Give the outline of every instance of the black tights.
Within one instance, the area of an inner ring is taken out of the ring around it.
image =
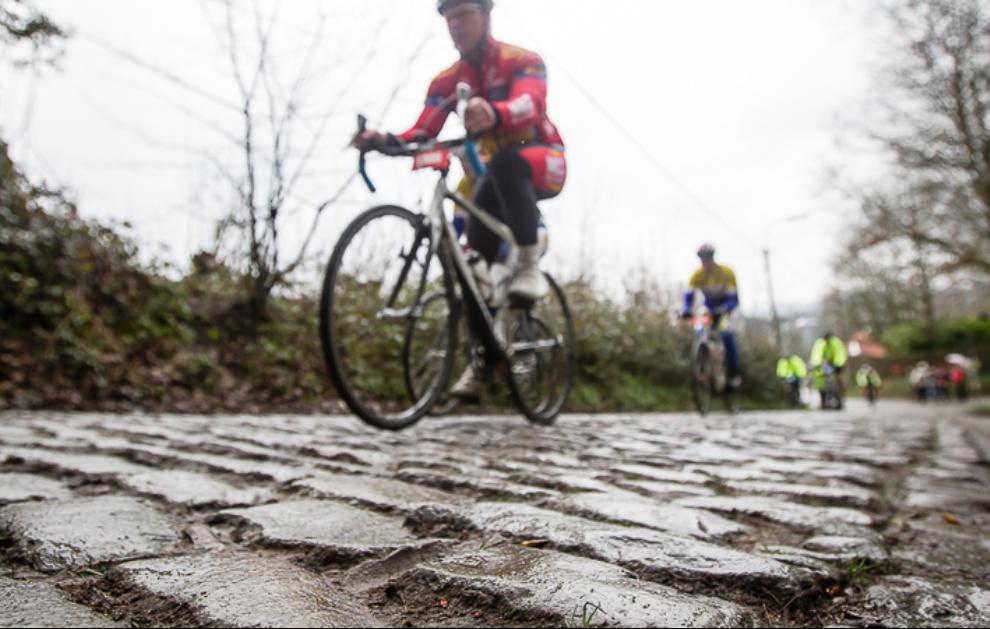
[[[538,197],[532,182],[533,174],[530,165],[519,153],[523,146],[514,146],[503,149],[496,153],[487,165],[487,171],[474,195],[474,203],[511,228],[519,246],[537,245],[539,214],[537,205]],[[490,263],[498,257],[502,239],[473,217],[469,222],[467,230],[468,243]]]

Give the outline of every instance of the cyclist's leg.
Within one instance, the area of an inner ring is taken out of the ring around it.
[[[518,147],[512,147],[496,153],[487,165],[486,175],[478,182],[474,195],[474,202],[497,219],[509,226],[520,245],[537,242],[538,223],[539,217],[536,205],[536,195],[531,182],[532,176],[529,166],[518,154]],[[477,251],[491,264],[499,258],[503,240],[480,221],[469,220],[466,232],[468,244]],[[479,367],[471,362],[451,390],[453,396],[468,402],[475,401],[479,398],[482,387],[483,373]]]
[[[721,333],[723,343],[726,349],[726,364],[729,377],[733,378],[739,375],[740,365],[738,347],[736,340],[735,331],[727,330]]]
[[[509,226],[520,246],[535,245],[537,241],[538,219],[537,197],[532,184],[532,172],[528,163],[519,156],[519,147],[509,147],[498,152],[488,163],[487,171],[475,193],[475,203]],[[472,247],[479,251],[491,264],[499,255],[500,239],[479,221],[471,221],[468,230],[468,240]]]
[[[843,408],[846,391],[844,376],[844,366],[839,366],[835,368],[836,386],[839,398],[838,403],[838,408]]]
[[[520,146],[506,147],[494,155],[488,164],[488,170],[477,189],[474,200],[478,205],[503,221],[511,228],[520,247],[531,247],[537,245],[539,218],[538,201],[556,196],[562,188],[566,175],[566,164],[562,152],[547,146]],[[491,262],[497,257],[500,243],[495,235],[477,221],[472,221],[468,229],[468,239],[470,244]]]
[[[738,347],[735,333],[734,318],[729,313],[722,316],[720,334],[725,348],[727,376],[730,382],[736,381],[740,374],[740,361]]]

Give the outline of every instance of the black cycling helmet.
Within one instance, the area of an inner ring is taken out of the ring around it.
[[[437,0],[437,9],[440,14],[453,7],[462,4],[471,3],[479,5],[482,11],[490,11],[493,7],[493,0]]]
[[[706,243],[700,246],[697,252],[697,255],[702,258],[713,258],[715,253],[715,249],[713,245]]]

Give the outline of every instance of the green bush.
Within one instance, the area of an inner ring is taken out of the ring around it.
[[[973,318],[964,318],[944,322],[938,326],[938,341],[941,347],[963,350],[976,346],[983,346],[990,345],[990,320]]]
[[[0,154],[0,305],[0,380],[26,380],[90,396],[113,380],[128,380],[135,364],[149,368],[188,343],[193,339],[186,296],[180,287],[138,264],[135,244],[114,229],[79,219],[74,206],[57,193],[29,186],[2,150]]]
[[[891,327],[883,334],[882,341],[894,354],[899,355],[937,350],[965,352],[973,348],[990,346],[990,320],[975,318],[962,318],[937,323],[935,333],[937,348],[933,347],[925,324],[921,322],[906,323]]]
[[[327,378],[317,332],[318,301],[314,295],[273,296],[266,320],[254,325],[244,324],[245,279],[208,253],[194,256],[189,274],[179,280],[168,279],[157,265],[140,264],[135,244],[119,229],[80,219],[74,206],[57,193],[30,186],[14,167],[0,143],[0,369],[0,405],[87,408],[113,406],[176,410],[259,410],[267,408],[322,409],[336,396]],[[662,288],[643,273],[621,302],[604,297],[583,282],[570,282],[564,286],[576,325],[576,382],[569,410],[592,411],[684,410],[690,407],[688,355],[692,334],[673,320],[674,303]],[[389,337],[382,323],[371,312],[359,320],[363,340],[352,359],[364,361],[370,386],[379,385],[382,398],[406,395],[404,389],[386,390],[402,379],[381,377],[385,368],[401,370],[401,365],[382,365],[381,354],[397,340]],[[742,338],[747,399],[761,404],[773,398],[775,355],[755,340]]]

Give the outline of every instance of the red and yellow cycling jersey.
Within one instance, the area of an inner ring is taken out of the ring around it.
[[[546,104],[547,89],[545,64],[540,56],[536,53],[489,38],[487,42],[480,67],[476,67],[463,58],[434,78],[428,90],[425,107],[414,125],[398,137],[405,141],[414,141],[418,136],[436,137],[456,105],[456,85],[465,81],[472,89],[472,94],[485,98],[494,108],[498,118],[496,127],[478,138],[479,151],[484,159],[490,158],[498,149],[517,144],[541,144],[563,152],[563,141],[558,131],[547,115]],[[563,176],[561,172],[559,185],[563,185]]]

